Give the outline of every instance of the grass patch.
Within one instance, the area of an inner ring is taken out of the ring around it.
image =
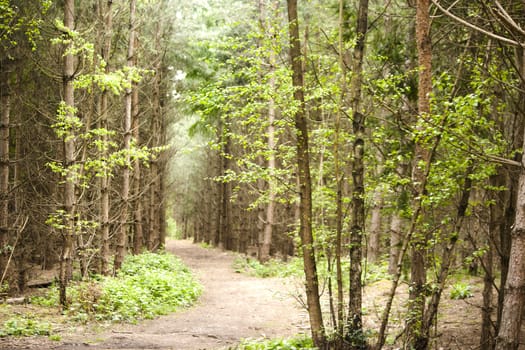
[[[0,337],[13,336],[30,336],[41,335],[50,336],[52,329],[50,323],[38,321],[34,317],[29,315],[30,316],[17,316],[9,319],[5,321],[0,329]]]
[[[459,282],[452,285],[450,295],[450,299],[457,300],[461,300],[473,297],[472,288],[469,284]]]
[[[229,349],[232,350],[301,350],[299,349],[308,350],[312,350],[316,349],[313,345],[312,339],[305,336],[297,336],[297,337],[281,339],[248,339],[244,340],[236,347]]]
[[[233,263],[233,267],[236,272],[243,273],[263,278],[278,277],[303,276],[303,266],[302,259],[295,257],[286,262],[275,259],[270,259],[267,263],[262,263],[255,259],[243,256],[237,256]]]
[[[68,307],[66,314],[76,321],[85,322],[92,320],[102,320],[132,322],[142,319],[150,319],[156,316],[166,314],[181,308],[190,306],[200,295],[202,288],[187,268],[177,258],[170,254],[164,254],[145,253],[138,255],[130,255],[126,257],[121,268],[116,277],[97,277],[92,280],[72,284],[68,290]],[[58,306],[58,288],[54,287],[48,292],[46,296],[32,299],[32,303],[46,306]]]

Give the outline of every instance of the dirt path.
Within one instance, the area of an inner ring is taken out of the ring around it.
[[[122,326],[102,334],[84,334],[65,336],[60,346],[55,343],[54,349],[175,349],[179,350],[220,349],[236,343],[242,338],[250,338],[284,336],[306,332],[306,314],[292,297],[294,286],[281,279],[260,279],[233,272],[232,266],[234,255],[214,249],[204,249],[187,241],[170,241],[166,249],[180,257],[196,275],[204,286],[204,291],[197,305],[187,310],[142,323],[136,326]]]

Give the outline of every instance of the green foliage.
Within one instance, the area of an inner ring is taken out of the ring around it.
[[[5,50],[8,58],[13,59],[10,55],[9,50],[19,45],[19,34],[23,35],[33,51],[36,50],[36,43],[41,35],[42,18],[49,9],[52,4],[52,0],[42,0],[34,1],[32,6],[23,5],[18,7],[12,0],[0,0],[0,49]]]
[[[376,264],[367,264],[363,272],[363,284],[365,285],[373,283],[378,281],[391,279],[392,275],[388,271],[388,266],[389,262],[385,258]]]
[[[182,239],[182,233],[180,229],[178,228],[177,223],[174,218],[170,216],[171,217],[168,217],[166,221],[167,229],[167,233],[168,237],[178,239]]]
[[[48,338],[53,341],[59,341],[63,338],[60,335],[56,334],[51,334]]]
[[[202,288],[189,271],[177,258],[170,254],[143,253],[139,255],[127,256],[120,270],[115,278],[109,277],[97,277],[100,281],[94,280],[82,282],[71,286],[68,290],[68,314],[78,321],[86,321],[91,318],[102,320],[134,322],[139,319],[147,319],[172,312],[182,307],[188,307],[197,299],[201,292]],[[58,289],[53,287],[45,298],[33,298],[33,303],[49,306],[58,306]]]
[[[236,272],[245,273],[262,278],[279,277],[299,276],[303,276],[303,270],[302,259],[298,258],[293,258],[286,262],[275,259],[270,259],[267,263],[262,263],[255,259],[243,256],[239,256],[234,260],[233,267]]]
[[[3,325],[0,329],[0,337],[13,336],[23,336],[46,335],[50,335],[52,330],[50,324],[46,322],[41,322],[35,319],[31,316],[18,316],[9,319],[5,321]]]
[[[200,241],[199,246],[205,249],[212,249],[213,247],[213,245],[207,242],[201,242]]]
[[[309,349],[312,350],[316,349],[313,344],[311,338],[304,336],[298,336],[293,338],[283,339],[247,339],[242,341],[238,346],[234,348],[230,348],[230,350],[298,350],[302,349],[305,350]]]
[[[454,300],[460,300],[473,297],[473,292],[472,294],[471,286],[465,283],[459,282],[452,285],[452,289],[450,293],[450,298]]]

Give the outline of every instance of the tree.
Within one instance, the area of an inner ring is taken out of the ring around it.
[[[136,88],[134,79],[130,77],[129,85],[126,89],[125,100],[125,113],[123,121],[124,144],[123,149],[125,153],[125,160],[122,173],[122,186],[121,193],[123,202],[120,215],[120,231],[118,236],[114,266],[115,271],[120,268],[126,254],[128,237],[128,214],[130,187],[131,147],[132,131],[131,127],[132,119],[132,104],[133,90]],[[130,30],[129,34],[127,60],[127,66],[131,73],[134,67],[135,51],[135,38],[137,25],[135,16],[136,10],[136,0],[130,0],[130,11],[129,24]]]
[[[76,135],[68,133],[64,140],[64,163],[66,172],[63,192],[65,225],[62,233],[63,239],[60,266],[59,284],[60,288],[60,305],[67,306],[66,291],[72,272],[73,249],[75,229],[75,217],[76,213],[75,209],[76,201],[75,189],[77,181],[76,170]],[[64,99],[58,114],[63,114],[65,124],[73,125],[78,122],[75,113],[75,98],[73,82],[75,78],[75,57],[73,51],[73,42],[71,34],[75,27],[75,5],[73,0],[66,0],[64,4],[64,34],[67,45],[65,50],[63,68],[63,93]]]
[[[350,286],[348,320],[348,331],[354,347],[358,349],[366,348],[362,331],[362,295],[361,270],[365,216],[365,208],[364,199],[365,195],[364,174],[364,152],[365,116],[362,111],[362,98],[361,94],[362,86],[363,66],[366,37],[368,29],[368,0],[360,0],[357,19],[356,32],[356,45],[353,52],[352,82],[350,88],[350,103],[352,110],[352,128],[354,139],[352,151],[352,184],[353,188],[352,195],[352,207],[350,237]]]
[[[296,130],[297,162],[298,179],[300,199],[300,233],[306,281],[306,293],[310,323],[314,345],[323,349],[325,342],[325,338],[323,326],[323,321],[319,297],[319,286],[312,229],[311,181],[308,145],[308,127],[305,112],[304,89],[298,16],[296,0],[287,0],[290,44],[290,57],[292,72],[292,79],[294,90],[294,100],[296,104],[296,109],[294,117]]]
[[[105,171],[100,178],[100,190],[101,194],[100,201],[100,225],[101,229],[100,246],[100,259],[101,257],[100,273],[107,276],[110,272],[109,265],[110,261],[110,179],[111,179],[109,171]],[[100,0],[98,4],[100,13],[104,20],[104,38],[101,58],[106,62],[105,71],[106,75],[110,73],[110,58],[113,29],[113,24],[112,1],[108,1]],[[108,130],[109,98],[110,91],[105,89],[101,92],[100,101],[100,128]],[[104,133],[101,137],[101,142],[105,145],[109,142],[107,133]],[[104,146],[101,155],[103,159],[108,157],[108,148]]]
[[[430,96],[432,92],[432,51],[430,31],[430,0],[418,0],[416,3],[416,40],[418,56],[419,75],[418,86],[418,112],[419,118],[424,119],[430,115]],[[410,304],[409,311],[411,320],[409,322],[409,344],[416,349],[426,349],[428,340],[420,328],[422,324],[420,320],[423,316],[425,304],[424,291],[426,280],[425,240],[424,235],[420,234],[412,244],[410,295]],[[424,186],[426,179],[425,169],[431,161],[431,154],[424,144],[416,142],[415,147],[414,162],[414,166],[412,174],[413,182],[418,188],[414,197],[423,196],[427,193]]]

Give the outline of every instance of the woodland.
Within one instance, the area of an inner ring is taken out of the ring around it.
[[[0,0],[0,291],[3,297],[23,294],[36,285],[32,277],[36,270],[56,270],[57,302],[64,311],[71,307],[72,286],[79,281],[137,272],[125,259],[163,251],[168,231],[195,242],[245,254],[264,264],[300,258],[311,339],[317,349],[383,349],[394,338],[406,349],[431,349],[446,289],[457,276],[476,276],[481,290],[478,349],[520,349],[523,307],[525,303],[525,170],[522,160],[525,142],[525,2],[512,0],[303,0],[209,0],[187,1],[161,0],[30,0]],[[377,329],[368,329],[363,322],[366,275],[380,269],[389,285]],[[392,334],[393,308],[402,286],[407,286],[400,334]],[[150,256],[152,268],[172,264]],[[459,297],[469,297],[468,285],[458,286]]]

